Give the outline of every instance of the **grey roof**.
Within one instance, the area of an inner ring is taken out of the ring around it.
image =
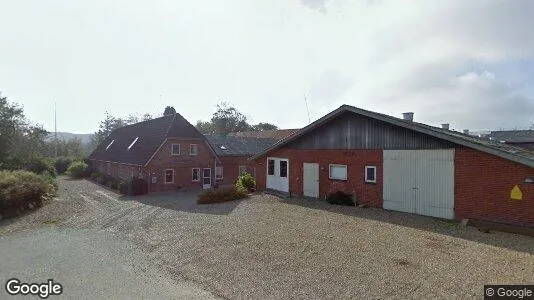
[[[184,118],[179,114],[174,114],[118,128],[114,131],[93,151],[89,157],[91,159],[138,165],[145,165],[163,142],[168,138],[193,138],[204,139],[203,135],[192,125]],[[137,137],[137,140],[129,150],[128,148]]]
[[[504,158],[530,167],[534,167],[534,152],[521,148],[490,140],[479,138],[454,131],[444,129],[416,122],[401,119],[391,116],[362,109],[347,105],[342,106],[314,122],[288,137],[281,140],[264,151],[251,158],[256,159],[266,155],[269,152],[279,148],[313,130],[345,112],[350,112],[371,118],[426,134],[464,146]]]
[[[492,131],[489,135],[493,140],[498,141],[503,141],[513,143],[534,143],[534,130],[511,130],[509,131]]]
[[[213,134],[206,134],[205,136],[212,148],[218,156],[251,156],[260,153],[277,142],[277,140],[273,139],[249,137],[242,137],[228,136]]]

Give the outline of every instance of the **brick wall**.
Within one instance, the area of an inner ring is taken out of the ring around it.
[[[239,175],[239,166],[245,166],[248,173],[254,176],[255,172],[255,164],[252,160],[248,160],[249,156],[223,156],[219,158],[221,162],[221,166],[223,166],[223,177],[222,184],[233,184],[236,182]]]
[[[457,149],[455,156],[455,210],[457,219],[468,218],[521,225],[534,226],[534,184],[524,182],[526,177],[534,177],[534,169],[496,156],[469,149]],[[523,200],[519,201],[509,199],[511,190],[517,184],[523,192]]]
[[[175,190],[181,188],[201,188],[202,184],[202,168],[212,168],[212,185],[215,173],[214,172],[215,158],[210,149],[207,145],[204,140],[174,139],[168,139],[152,159],[147,167],[147,172],[151,175],[148,179],[150,188],[149,192],[164,190]],[[170,183],[166,184],[164,181],[165,169],[174,169],[174,183]],[[180,144],[181,151],[180,155],[171,155],[171,146],[174,142]],[[196,182],[192,180],[192,168],[200,168],[200,180]],[[189,155],[189,144],[198,144],[198,155]],[[157,184],[152,184],[151,177],[156,176],[157,180]]]
[[[354,195],[360,201],[372,207],[382,207],[382,167],[383,157],[382,150],[307,150],[279,149],[269,154],[269,157],[289,158],[289,190],[292,195],[303,196],[303,185],[302,181],[303,171],[303,163],[319,163],[319,194],[322,199],[331,192],[342,191]],[[343,164],[348,166],[347,171],[348,180],[344,181],[329,179],[329,164]],[[258,189],[265,189],[266,179],[266,171],[265,167],[267,158],[263,157],[257,161],[257,179]],[[377,166],[377,184],[365,183],[365,166]]]

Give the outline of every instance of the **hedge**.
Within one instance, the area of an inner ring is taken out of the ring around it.
[[[227,187],[229,188],[224,188],[207,190],[201,193],[198,197],[197,203],[200,204],[218,203],[223,202],[232,201],[248,197],[246,191],[239,190],[234,187]]]
[[[45,174],[40,175],[35,173],[23,170],[15,171],[0,171],[0,213],[3,216],[15,215],[26,209],[30,209],[41,206],[44,199],[50,198],[57,194],[57,183],[51,175]]]
[[[338,191],[339,192],[332,193],[328,195],[327,200],[328,203],[336,205],[355,206],[355,203],[351,195]]]
[[[70,164],[70,165],[67,170],[68,175],[73,178],[82,178],[87,176],[88,165],[85,163],[81,161],[75,161]]]
[[[144,180],[137,177],[129,177],[121,180],[120,185],[120,189],[119,189],[121,194],[133,196],[145,194],[148,192],[147,187],[147,182]]]

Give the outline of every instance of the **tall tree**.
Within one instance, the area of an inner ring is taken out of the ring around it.
[[[165,116],[169,115],[176,114],[176,110],[171,106],[167,106],[164,111],[163,115]]]
[[[230,106],[228,102],[222,102],[217,105],[217,109],[211,118],[211,122],[214,128],[214,132],[220,134],[227,134],[232,132],[247,131],[251,129],[251,126],[247,122],[247,117],[236,109],[235,107]]]
[[[153,119],[153,118],[149,113],[145,113],[142,118],[141,121],[147,121]]]
[[[92,138],[92,143],[94,147],[95,147],[104,141],[108,137],[110,133],[118,128],[122,127],[128,124],[123,120],[121,118],[117,118],[113,116],[108,112],[106,111],[104,120],[100,122],[99,129],[97,132],[95,132]]]

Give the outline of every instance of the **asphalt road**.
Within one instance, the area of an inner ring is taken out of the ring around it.
[[[28,283],[36,282],[40,283],[52,279],[63,286],[63,294],[59,296],[52,296],[48,299],[214,299],[213,295],[195,284],[187,281],[179,282],[172,280],[149,262],[145,254],[133,244],[104,231],[88,230],[57,229],[55,226],[35,231],[25,232],[7,236],[0,236],[0,252],[2,256],[0,263],[0,277],[2,284],[0,299],[7,299],[11,297],[6,291],[5,284],[8,279],[15,278]],[[37,299],[36,295],[30,298]]]

